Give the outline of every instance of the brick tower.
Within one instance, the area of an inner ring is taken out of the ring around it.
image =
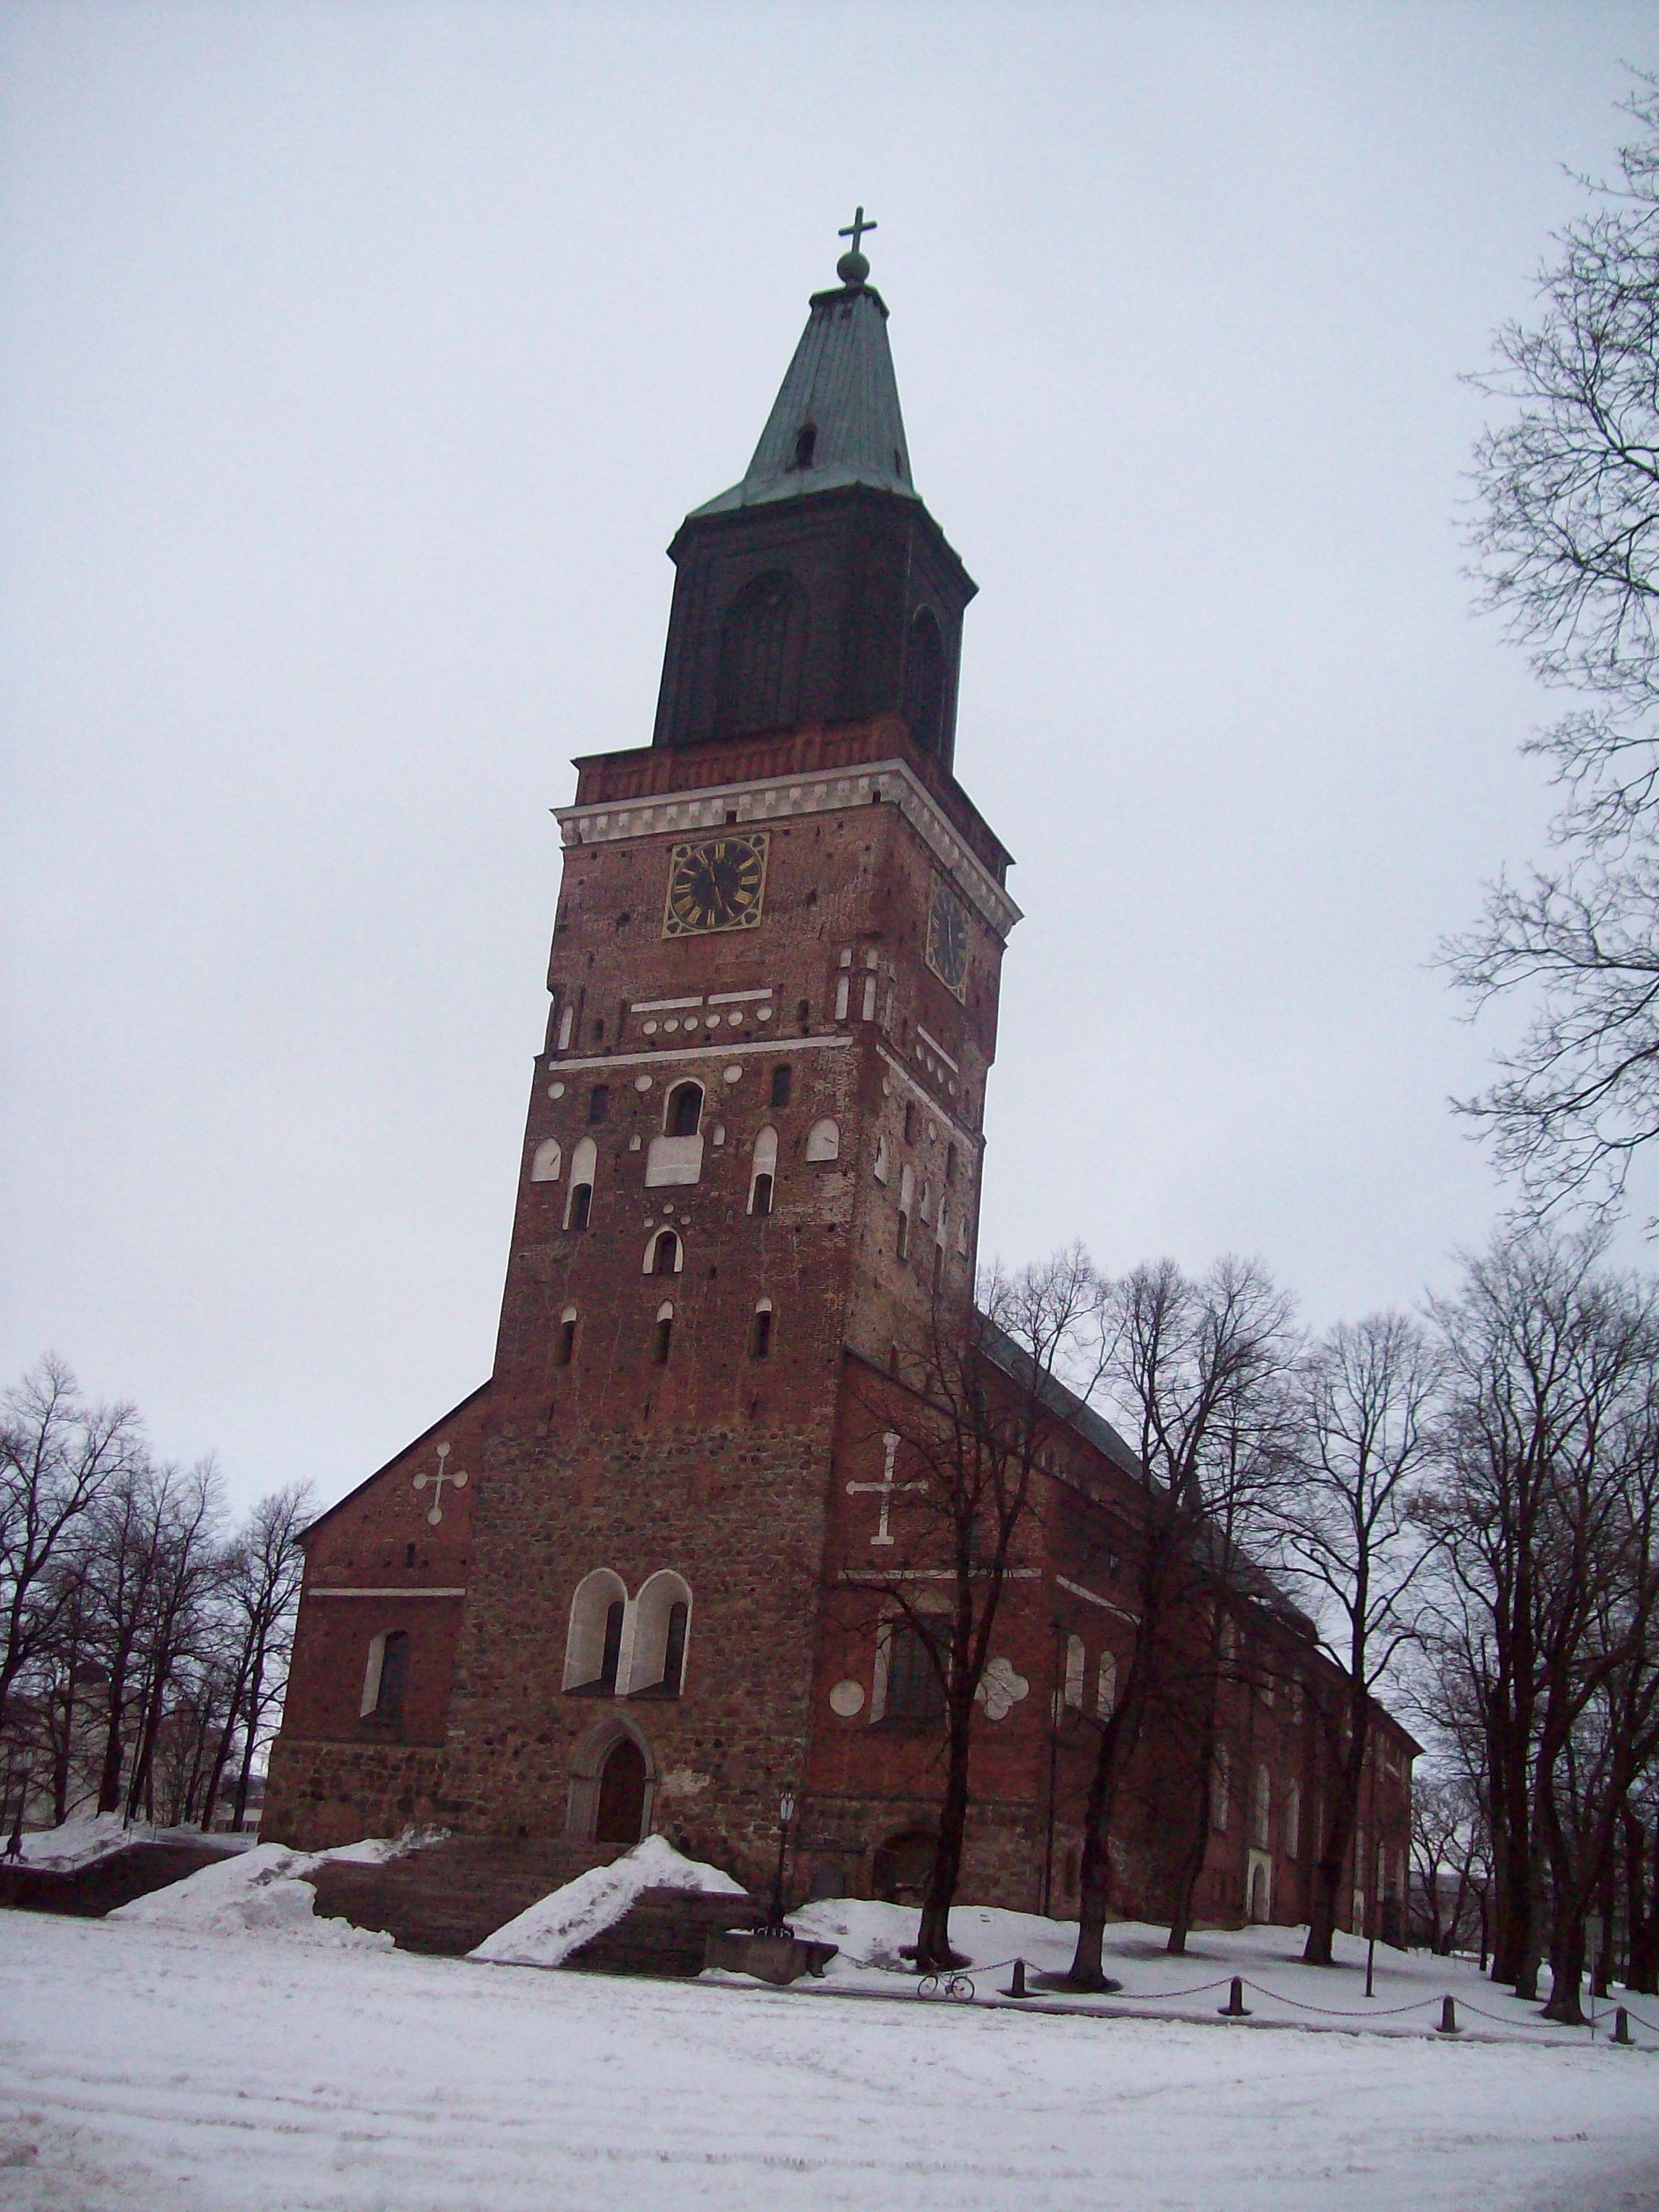
[[[808,322],[743,481],[686,518],[669,550],[678,570],[653,744],[579,761],[576,803],[559,811],[566,856],[549,970],[550,1024],[535,1069],[493,1380],[313,1528],[288,1719],[274,1761],[267,1832],[314,1843],[433,1818],[464,1832],[611,1844],[665,1827],[697,1850],[752,1869],[772,1845],[777,1785],[806,1764],[849,1370],[883,1370],[939,1300],[966,1304],[974,1283],[985,1083],[994,1054],[1001,950],[1018,913],[1003,886],[1009,858],[952,776],[962,616],[975,588],[913,485],[883,305],[856,235]]]

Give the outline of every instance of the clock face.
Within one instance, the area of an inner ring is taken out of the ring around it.
[[[969,954],[969,925],[964,906],[943,884],[935,883],[930,907],[926,954],[927,964],[959,1000],[965,1000]]]
[[[727,836],[697,843],[678,845],[672,849],[665,908],[664,936],[674,937],[757,926],[762,918],[769,840],[766,832],[744,836]]]

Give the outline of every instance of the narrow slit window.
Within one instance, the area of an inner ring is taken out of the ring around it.
[[[566,1368],[573,1363],[577,1327],[577,1315],[574,1308],[565,1310],[561,1318],[556,1352],[556,1364]]]
[[[767,1359],[770,1354],[773,1325],[773,1312],[769,1301],[763,1301],[757,1307],[753,1318],[751,1334],[750,1356],[757,1359]]]
[[[655,1364],[667,1364],[671,1353],[674,1316],[672,1304],[665,1304],[659,1310],[656,1322],[653,1355]]]
[[[626,1604],[622,1599],[612,1600],[607,1608],[599,1687],[606,1694],[614,1694],[617,1685]]]
[[[790,1101],[793,1082],[793,1067],[788,1064],[779,1064],[771,1070],[770,1105],[775,1109],[787,1106]],[[805,1006],[803,1006],[803,1021],[805,1018]]]
[[[610,1086],[606,1084],[599,1084],[593,1086],[590,1091],[588,1102],[587,1120],[590,1125],[598,1125],[605,1121],[608,1116],[610,1097]]]

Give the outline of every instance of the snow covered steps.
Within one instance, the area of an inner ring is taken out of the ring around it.
[[[305,1875],[317,1892],[316,1914],[389,1933],[399,1948],[436,1955],[464,1956],[524,1912],[589,1870],[610,1865],[623,1856],[623,1847],[541,1839],[448,1838],[376,1865],[329,1860]],[[744,1893],[712,1895],[683,1888],[651,1887],[639,1892],[618,1917],[570,1953],[562,1963],[589,1971],[689,1978],[702,1971],[708,1928],[757,1924],[764,1911]]]
[[[485,1837],[453,1837],[423,1846],[377,1865],[330,1860],[306,1875],[316,1889],[318,1916],[348,1920],[358,1927],[388,1931],[399,1948],[436,1955],[462,1956],[530,1905],[589,1868],[606,1864],[621,1854],[623,1846]]]
[[[32,1866],[26,1860],[0,1865],[0,1906],[99,1918],[127,1903],[179,1881],[237,1850],[244,1838],[237,1838],[234,1843],[138,1841],[67,1869]]]

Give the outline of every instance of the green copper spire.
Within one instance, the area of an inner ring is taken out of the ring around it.
[[[837,264],[841,288],[812,295],[809,319],[743,481],[694,511],[694,516],[707,516],[858,483],[916,500],[886,325],[888,312],[878,294],[866,283],[870,264],[860,247],[862,236],[876,228],[859,208],[853,224],[839,234],[854,240]]]

